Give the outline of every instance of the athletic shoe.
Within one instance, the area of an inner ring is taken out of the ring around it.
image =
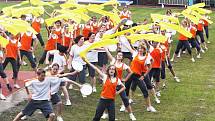
[[[199,60],[201,58],[200,54],[198,54],[197,57]]]
[[[163,88],[166,88],[166,84],[164,82],[163,84]]]
[[[22,118],[21,116],[21,120],[27,120],[27,116],[25,114]]]
[[[89,75],[89,73],[85,73],[87,74],[84,76],[88,77]]]
[[[42,110],[41,112],[39,109],[38,114],[42,114]]]
[[[208,50],[207,46],[206,48],[205,46],[205,50]]]
[[[174,58],[173,58],[169,61],[173,62],[174,60]]]
[[[155,101],[157,104],[160,104],[160,101],[156,96]]]
[[[160,91],[158,91],[157,93],[156,91],[156,96],[161,97]]]
[[[186,51],[182,51],[183,54],[186,54]]]
[[[201,51],[202,53],[206,53],[205,52],[202,48]]]
[[[206,42],[209,44],[212,42],[208,41]]]
[[[24,61],[23,60],[21,65],[25,66],[29,65]]]
[[[63,121],[63,118],[61,116],[57,116],[57,121]]]
[[[70,85],[68,89],[71,89],[69,90],[73,89],[73,84],[70,84]]]
[[[129,116],[132,121],[136,121],[137,120],[133,114],[134,113],[130,113]]]
[[[68,101],[67,99],[65,105],[67,106],[71,106],[71,102],[68,98]]]
[[[107,113],[103,113],[102,117],[100,118],[105,119],[109,118],[108,117],[108,114]]]
[[[92,88],[93,92],[97,92],[96,87],[94,87]]]
[[[176,82],[180,82],[180,79],[179,78],[175,76],[174,79]]]
[[[150,112],[157,112],[155,108],[152,106],[148,107],[147,106],[147,111]]]
[[[134,102],[132,99],[129,99],[129,102],[130,104]]]
[[[86,95],[82,95],[83,98],[86,98],[88,96]]]
[[[64,93],[62,91],[61,96],[64,96]]]
[[[0,99],[2,100],[6,100],[6,97],[2,94],[0,94]]]
[[[18,84],[14,84],[14,88],[20,89],[20,86]]]
[[[123,105],[121,105],[120,112],[124,112],[125,110],[125,106]]]
[[[191,58],[192,62],[195,62],[195,59],[193,58]]]

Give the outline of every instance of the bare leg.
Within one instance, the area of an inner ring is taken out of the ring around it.
[[[14,121],[20,121],[21,117],[25,116],[24,115],[21,111],[13,120]]]

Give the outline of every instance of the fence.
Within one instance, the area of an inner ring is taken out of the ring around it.
[[[158,4],[171,5],[188,5],[189,0],[159,0],[158,3]]]

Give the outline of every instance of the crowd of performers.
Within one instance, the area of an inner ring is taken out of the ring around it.
[[[176,33],[172,30],[162,29],[154,22],[149,31],[141,31],[137,33],[143,34],[152,33],[161,34],[169,38],[162,43],[140,40],[133,45],[126,37],[131,33],[128,32],[123,35],[117,36],[118,41],[116,53],[110,52],[108,47],[104,47],[89,51],[86,59],[80,57],[80,52],[84,50],[93,43],[100,41],[104,34],[112,34],[118,31],[122,31],[141,24],[149,24],[147,19],[140,23],[134,23],[128,26],[124,21],[115,26],[108,16],[102,16],[99,20],[95,15],[85,24],[78,24],[72,20],[59,20],[55,22],[53,26],[46,26],[48,37],[47,41],[45,41],[41,30],[45,20],[41,17],[33,17],[30,22],[32,26],[38,34],[36,36],[31,32],[22,33],[14,35],[1,28],[0,34],[10,41],[6,48],[1,48],[0,55],[0,75],[6,83],[9,91],[21,87],[17,84],[20,67],[26,65],[23,59],[24,55],[30,63],[31,68],[35,71],[36,75],[35,79],[27,80],[25,84],[27,93],[29,96],[29,101],[26,107],[15,117],[14,121],[18,121],[32,115],[36,109],[40,109],[46,118],[51,121],[57,117],[57,121],[63,121],[62,112],[62,102],[59,90],[61,89],[65,99],[64,105],[71,105],[70,98],[67,89],[77,80],[82,84],[87,82],[86,78],[88,75],[94,92],[97,93],[98,82],[102,84],[100,99],[98,103],[93,121],[99,121],[101,117],[104,119],[109,118],[110,121],[115,121],[115,99],[118,94],[121,97],[122,103],[120,111],[127,111],[131,120],[136,120],[131,105],[136,100],[133,96],[137,87],[141,90],[146,103],[146,110],[149,112],[157,112],[151,102],[154,101],[158,104],[161,103],[160,99],[161,93],[159,89],[166,86],[166,66],[171,73],[173,78],[176,82],[180,82],[172,66],[172,62],[174,62],[177,57],[181,57],[181,53],[188,53],[192,62],[196,62],[196,58],[201,58],[201,54],[208,50],[207,43],[204,37],[204,31],[208,40],[209,36],[208,23],[203,19],[200,20],[197,26],[188,19],[183,19],[180,24],[184,28],[192,33],[192,37],[188,38],[182,34],[179,33],[177,45],[172,58],[170,58],[171,54],[172,40]],[[13,87],[10,86],[7,75],[4,71],[9,62],[12,66],[13,72]],[[132,21],[132,15],[127,6],[125,6],[119,15],[122,20],[127,19]],[[79,72],[73,69],[71,62],[75,60],[82,64],[83,70]],[[40,53],[41,57],[37,58],[34,55],[38,49],[39,42],[44,50]],[[173,16],[171,10],[167,10],[166,15]],[[56,114],[53,113],[52,105],[56,105]],[[0,95],[0,99],[6,99],[1,90]],[[44,63],[49,66],[44,69],[41,68]],[[22,15],[20,19],[27,20],[25,15]],[[70,26],[72,26],[73,31],[70,31]],[[86,99],[87,95],[81,95]],[[95,76],[97,72],[99,76]],[[30,92],[28,88],[32,89]]]

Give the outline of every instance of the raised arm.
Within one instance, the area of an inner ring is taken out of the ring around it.
[[[110,58],[111,63],[114,59],[114,58],[110,52],[105,46],[104,48],[107,54],[108,58],[109,60]]]
[[[123,47],[124,45],[132,54],[136,51],[129,45],[129,46],[122,42]]]

